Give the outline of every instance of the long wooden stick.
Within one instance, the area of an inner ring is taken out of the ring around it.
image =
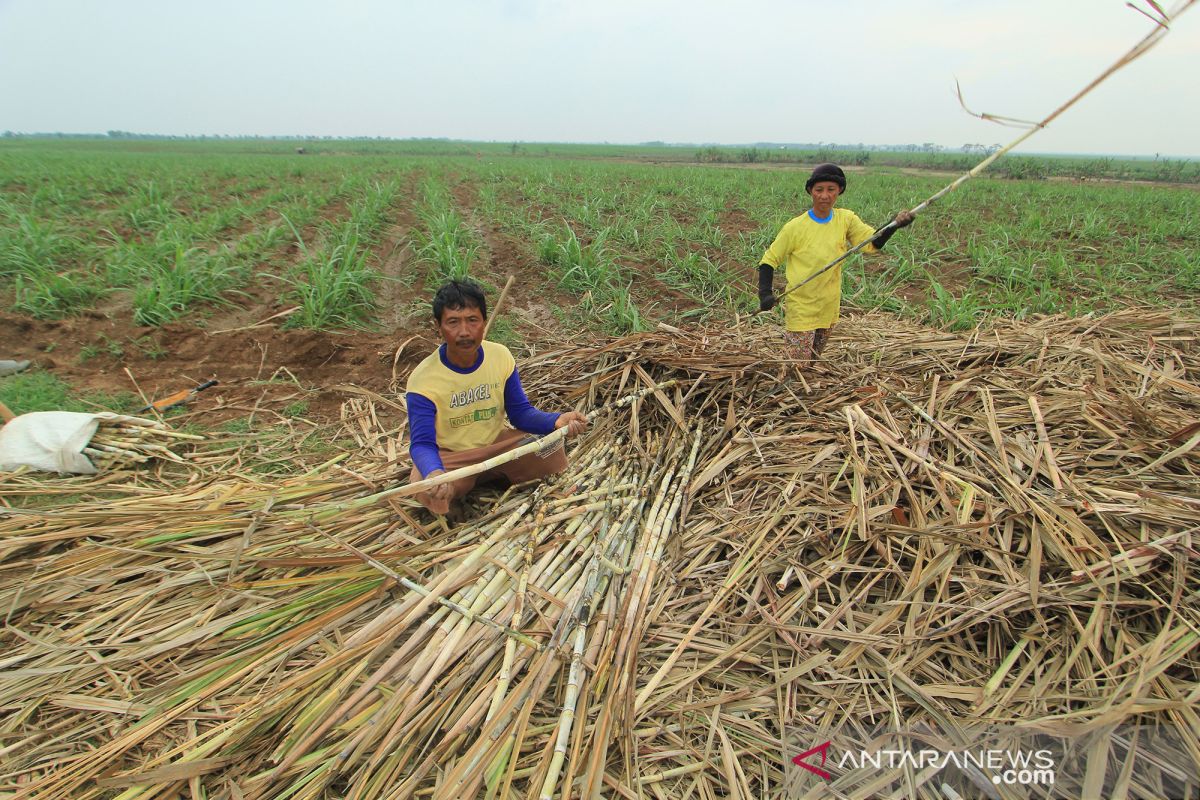
[[[496,318],[510,288],[514,281],[515,276],[510,273],[497,301],[494,305],[485,325],[483,336],[485,340],[493,322]]]
[[[315,513],[314,518],[319,518],[372,504],[387,498],[411,496],[442,484],[484,472],[533,452],[549,447],[563,439],[567,434],[568,427],[564,426],[529,443],[505,452],[479,463],[469,465],[412,483],[399,486],[361,498],[328,506]],[[588,412],[586,416],[590,421],[602,414],[620,409],[650,394],[674,385],[676,381],[672,379],[667,381],[639,390],[609,404]]]
[[[910,210],[915,217],[932,204],[980,173],[998,159],[1044,128],[1110,76],[1149,50],[1169,31],[1169,22],[1191,7],[1197,0],[1184,0],[1168,14],[1154,5],[1160,16],[1141,11],[1156,22],[1156,27],[1132,48],[1101,74],[1040,122],[1036,123],[1007,145],[991,154],[970,170]],[[857,244],[821,269],[802,281],[786,289],[776,297],[777,302],[828,271],[875,241],[885,232],[897,228],[893,219],[881,227],[870,237]],[[968,112],[983,119],[996,119],[990,115]]]

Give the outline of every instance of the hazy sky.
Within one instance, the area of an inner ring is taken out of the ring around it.
[[[937,143],[955,149],[966,143],[1008,143],[1020,132],[977,120],[961,111],[953,90],[956,76],[973,110],[1041,120],[1150,31],[1152,23],[1119,0],[825,0],[729,0],[467,0],[318,2],[307,0],[0,0],[0,130],[24,131],[351,135],[536,141]],[[1021,147],[1023,151],[1200,155],[1200,10],[1183,14],[1165,40]]]

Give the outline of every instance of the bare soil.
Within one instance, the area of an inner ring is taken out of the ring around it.
[[[284,404],[304,400],[303,417],[320,423],[338,419],[342,403],[359,387],[390,398],[402,393],[408,372],[440,343],[430,318],[431,286],[427,286],[428,266],[418,262],[408,241],[417,222],[409,201],[402,201],[372,254],[383,278],[377,286],[377,328],[370,330],[316,331],[284,328],[290,303],[278,278],[303,256],[293,241],[255,266],[256,278],[230,296],[230,304],[200,308],[180,321],[157,328],[135,325],[130,291],[115,291],[88,312],[58,320],[40,320],[0,310],[0,358],[29,359],[69,384],[77,393],[134,393],[152,400],[215,378],[220,383],[192,401],[193,418],[201,425],[223,422],[257,408],[279,410]],[[481,226],[485,247],[473,273],[498,287],[512,274],[515,282],[501,311],[523,343],[535,350],[559,344],[568,335],[552,308],[573,308],[578,299],[561,292],[538,263],[531,243],[516,241],[495,227]],[[318,220],[301,232],[310,247],[319,220],[336,219],[344,210],[344,200],[322,209]],[[456,187],[455,196],[469,214],[476,194],[470,187]],[[381,405],[380,417],[392,412]]]
[[[397,359],[397,374],[403,376],[436,345],[431,326],[415,326],[384,332],[331,332],[281,328],[274,324],[222,333],[179,322],[154,329],[133,325],[125,315],[110,317],[95,312],[61,320],[41,321],[0,312],[0,340],[6,342],[6,357],[31,360],[81,392],[139,392],[152,400],[213,378],[221,382],[194,401],[196,407],[212,408],[215,413],[201,422],[218,422],[241,414],[243,408],[295,397],[298,388],[308,406],[305,416],[314,419],[335,419],[347,393],[338,386],[351,384],[384,394],[391,392],[394,356],[402,343],[407,343]],[[257,306],[257,311],[267,318],[272,309]]]
[[[302,399],[301,416],[320,424],[337,421],[342,404],[360,388],[394,399],[401,393],[410,370],[440,343],[428,311],[433,289],[428,283],[429,266],[419,261],[409,241],[420,223],[414,212],[418,180],[411,178],[372,254],[382,279],[376,287],[377,312],[372,330],[317,331],[285,328],[290,302],[281,279],[304,255],[293,241],[264,256],[254,269],[256,278],[229,295],[229,304],[198,308],[179,321],[157,328],[133,323],[131,291],[114,291],[88,312],[58,320],[39,320],[0,310],[0,358],[29,359],[69,384],[78,393],[130,393],[154,400],[213,378],[220,383],[191,401],[189,417],[201,425],[216,424],[258,409],[278,411]],[[471,272],[499,288],[511,274],[515,281],[500,311],[525,349],[545,350],[586,335],[585,327],[563,320],[579,306],[580,297],[562,291],[537,258],[536,243],[518,239],[476,213],[478,188],[468,180],[450,187],[456,204],[479,234],[484,245]],[[659,266],[644,260],[622,259],[637,275],[633,296],[646,319],[673,318],[701,304],[659,280]],[[300,232],[311,249],[321,222],[345,216],[345,199],[338,199],[320,210],[317,219]],[[754,228],[740,210],[729,209],[719,222],[728,235]],[[379,404],[381,420],[401,412]],[[236,238],[246,231],[230,230],[227,235]]]

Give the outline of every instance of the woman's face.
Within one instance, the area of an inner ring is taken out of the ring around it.
[[[817,215],[821,217],[827,216],[841,192],[840,186],[832,181],[820,181],[812,185],[811,194],[813,208]]]

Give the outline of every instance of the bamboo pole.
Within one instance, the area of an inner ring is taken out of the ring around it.
[[[976,177],[998,159],[1020,145],[1071,107],[1106,79],[1144,54],[1162,39],[1169,31],[1169,23],[1193,5],[1197,0],[1183,0],[1169,12],[1165,12],[1156,3],[1150,3],[1158,16],[1141,11],[1155,21],[1155,27],[1142,39],[1103,72],[1041,121],[1033,124],[1023,133],[1006,145],[986,157],[974,167],[914,207],[909,211],[915,216],[972,178]],[[885,232],[897,228],[893,219],[878,229],[868,238],[860,242],[819,270],[776,296],[777,302],[836,266],[874,242]],[[983,119],[1000,120],[992,115],[970,113]]]
[[[493,321],[499,313],[507,294],[515,279],[514,275],[510,274],[507,279],[486,323],[482,338],[486,338]]]
[[[468,465],[434,477],[396,487],[364,497],[330,506],[317,512],[316,517],[335,515],[376,503],[387,498],[411,496],[442,484],[482,473],[526,455],[551,447],[566,437],[568,428],[564,426],[529,443],[505,452],[477,464]],[[589,422],[602,415],[621,409],[650,394],[676,384],[673,379],[639,390],[602,407],[586,412]]]

